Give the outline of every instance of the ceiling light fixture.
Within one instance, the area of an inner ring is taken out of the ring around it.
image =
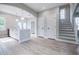
[[[24,17],[21,17],[21,20],[24,20]]]
[[[20,19],[16,19],[17,23],[19,20]]]
[[[19,19],[17,19],[17,11],[16,14],[16,20],[18,23]]]
[[[45,10],[47,8],[45,6],[41,8],[41,10]]]
[[[24,14],[22,10],[22,15],[21,20],[24,20]]]

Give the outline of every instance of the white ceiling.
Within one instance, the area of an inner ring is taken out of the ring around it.
[[[62,5],[64,5],[64,3],[25,3],[25,5],[26,5],[35,11],[38,12],[48,9],[56,7]]]
[[[30,13],[24,10],[17,7],[12,6],[3,4],[0,4],[0,12],[6,13],[18,16],[22,17],[33,18],[34,16]]]

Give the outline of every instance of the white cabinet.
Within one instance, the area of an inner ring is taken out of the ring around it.
[[[39,14],[38,23],[38,36],[42,36],[46,38],[51,38],[55,39],[56,37],[56,26],[57,14],[57,10],[55,9],[51,10],[50,10]]]
[[[16,21],[16,26],[14,28],[10,29],[10,36],[18,40],[20,43],[25,41],[30,40],[30,29],[27,28],[27,24],[25,20],[20,20]]]
[[[50,38],[54,38],[55,40],[56,36],[56,18],[53,16],[49,16],[47,20],[47,37]]]
[[[10,29],[10,37],[14,38],[20,42],[20,43],[25,41],[30,40],[30,30],[22,30],[16,29],[18,30],[14,29]]]
[[[44,29],[45,31],[44,26],[44,18],[43,17],[39,17],[38,24],[38,36],[40,36],[44,37]]]

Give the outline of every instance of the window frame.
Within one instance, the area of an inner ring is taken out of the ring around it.
[[[64,21],[68,21],[69,20],[70,21],[70,4],[67,4],[59,7],[59,19],[60,21],[59,22],[61,22],[61,21],[64,22]],[[65,19],[62,19],[60,18],[60,12],[62,9],[65,9]],[[62,20],[63,20],[63,21]]]
[[[4,20],[4,25],[3,25],[1,29],[0,27],[0,31],[2,31],[6,30],[6,21],[5,17],[1,16],[0,17],[4,18],[3,22]],[[1,25],[0,24],[0,26],[1,26]]]
[[[65,15],[66,17],[66,12],[65,8],[61,8],[60,13],[59,11],[60,19],[65,19],[66,18]],[[63,16],[63,17],[62,18],[62,16]]]

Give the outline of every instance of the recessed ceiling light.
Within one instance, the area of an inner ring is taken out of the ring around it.
[[[22,17],[21,20],[24,20],[24,17]]]
[[[47,8],[45,6],[40,9],[43,10]]]
[[[16,21],[19,21],[19,19],[16,19]]]

